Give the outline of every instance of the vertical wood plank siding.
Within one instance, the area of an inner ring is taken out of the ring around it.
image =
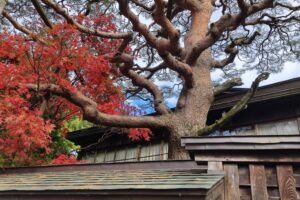
[[[264,165],[256,165],[250,164],[249,167],[250,173],[251,189],[252,199],[255,200],[261,200],[268,199],[267,187],[266,178],[265,172]]]
[[[208,173],[216,173],[216,172],[218,173],[223,171],[223,163],[221,162],[208,162],[208,168],[207,166],[208,170]]]
[[[225,200],[232,200],[236,199],[241,200],[300,200],[300,135],[276,135],[270,136],[258,135],[256,136],[242,136],[220,137],[201,137],[203,138],[191,137],[182,139],[182,145],[194,155],[195,161],[201,164],[207,163],[208,171],[216,168],[216,163],[221,162],[225,173]]]
[[[237,165],[232,164],[228,164],[224,166],[225,176],[225,199],[238,200],[239,200],[240,196],[239,189],[239,176],[238,169]]]
[[[161,141],[157,143],[152,143],[141,145],[139,144],[135,146],[129,146],[119,147],[115,149],[90,152],[87,155],[83,156],[83,160],[85,160],[89,163],[99,163],[118,162],[122,162],[143,161],[166,160],[168,159],[168,143],[167,143],[162,140],[163,141]]]
[[[224,163],[223,161],[223,166],[225,174],[225,200],[300,200],[300,165],[296,164],[290,164],[262,163],[258,164],[252,163]],[[208,162],[208,169],[211,174],[214,168],[219,172],[220,166],[219,162]]]
[[[284,200],[297,199],[296,186],[296,182],[294,177],[293,176],[293,169],[291,166],[283,165],[278,165],[277,168],[277,175],[279,187],[280,196],[282,200]]]

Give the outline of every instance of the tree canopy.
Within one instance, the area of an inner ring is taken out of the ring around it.
[[[51,132],[53,125],[59,126],[53,122],[53,116],[46,118],[58,107],[66,110],[57,113],[57,118],[80,111],[84,119],[98,125],[131,128],[162,128],[170,133],[170,158],[186,158],[187,154],[181,149],[179,139],[183,136],[198,136],[205,135],[221,127],[236,114],[245,108],[261,81],[267,79],[269,73],[280,71],[284,62],[299,59],[300,7],[298,0],[170,0],[130,0],[100,1],[96,0],[56,1],[52,0],[10,1],[1,0],[2,19],[0,56],[1,60],[0,71],[3,78],[0,83],[3,112],[1,122],[7,133],[13,132],[21,138],[30,130],[34,130],[34,134],[41,135]],[[213,124],[206,124],[207,115],[215,96],[242,83],[239,77],[241,72],[255,69],[260,73],[245,96],[232,108]],[[157,113],[153,116],[132,116],[123,112],[125,99],[138,97],[150,101]],[[175,110],[171,111],[166,104],[165,98],[174,92],[174,84],[179,86],[179,97]],[[211,77],[212,70],[223,70],[225,79],[222,84],[214,86]],[[141,135],[147,138],[149,131],[144,129],[130,131],[134,136]],[[169,87],[161,87],[157,81],[172,81]],[[245,63],[241,66],[234,66],[237,58]],[[16,126],[17,120],[22,121],[22,126]],[[46,153],[47,148],[38,142]],[[15,115],[22,118],[9,118]],[[15,131],[14,127],[23,127]]]

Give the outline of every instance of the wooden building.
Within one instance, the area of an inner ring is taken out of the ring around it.
[[[224,183],[224,192],[225,200],[296,200],[300,199],[300,136],[298,135],[267,135],[257,135],[253,136],[240,136],[218,137],[212,137],[182,138],[182,145],[190,152],[194,159],[198,164],[207,166],[208,173],[219,173],[224,172],[225,176]]]
[[[182,138],[182,146],[188,150],[193,160],[188,161],[175,161],[167,160],[167,137],[162,130],[155,130],[154,135],[150,142],[130,142],[125,135],[120,133],[110,138],[103,143],[96,143],[106,134],[117,129],[104,129],[94,128],[69,134],[69,138],[84,147],[81,156],[86,158],[92,163],[79,165],[9,168],[0,170],[0,199],[23,199],[27,200],[48,199],[105,199],[109,200],[128,199],[150,199],[219,200],[295,200],[300,199],[300,136],[299,131],[300,103],[300,79],[293,79],[288,81],[261,87],[246,109],[233,119],[227,126],[208,137],[190,137]],[[213,121],[225,112],[245,93],[245,89],[235,89],[230,92],[219,96],[210,111],[208,123]]]
[[[132,200],[145,199],[154,200],[158,199],[183,200],[290,200],[300,199],[300,135],[270,136],[230,136],[183,138],[181,143],[192,155],[194,161],[150,161],[76,165],[31,167],[2,169],[0,173],[0,199],[22,199],[26,200],[53,199],[77,200],[82,199],[104,199],[111,200],[128,199]]]
[[[265,86],[259,88],[256,94],[251,100],[247,108],[234,117],[227,125],[220,130],[216,131],[211,135],[216,136],[249,135],[298,135],[300,128],[300,78],[289,80]],[[153,130],[154,135],[149,142],[133,142],[129,140],[125,134],[117,134],[115,135],[103,142],[97,143],[102,138],[104,134],[112,131],[118,133],[116,130],[109,128],[93,128],[82,130],[69,133],[68,138],[77,144],[83,146],[79,156],[91,163],[120,162],[161,160],[168,160],[168,137],[163,130]],[[219,118],[239,100],[248,89],[243,88],[234,88],[231,91],[224,93],[217,97],[208,115],[208,124],[212,123]]]

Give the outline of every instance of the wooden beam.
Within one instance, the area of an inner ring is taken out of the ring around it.
[[[250,136],[229,136],[223,137],[225,136],[215,137],[186,137],[181,139],[182,146],[191,145],[213,144],[227,144],[225,143],[234,144],[244,144],[245,146],[249,144],[270,144],[291,143],[300,143],[300,136],[298,135],[286,135],[282,136],[278,135],[254,135]]]
[[[276,165],[277,172],[277,176],[279,188],[280,196],[281,200],[284,200],[297,199],[296,184],[295,178],[294,178],[293,174],[293,170],[292,166],[286,165],[278,165],[277,167]]]
[[[235,153],[229,152],[213,152],[195,153],[195,161],[200,163],[201,162],[224,162],[245,163],[253,162],[264,163],[300,163],[300,159],[299,154],[290,152],[287,151],[286,153],[282,152],[272,152],[274,153],[259,152],[251,154],[247,153],[239,152],[239,155],[236,151]]]
[[[208,162],[208,173],[218,173],[223,172],[223,166],[222,162]]]
[[[250,164],[249,166],[250,174],[251,188],[252,200],[266,200],[268,199],[267,186],[265,172],[264,166],[262,165],[256,165]]]
[[[225,199],[228,200],[238,200],[240,199],[239,186],[239,179],[238,166],[235,164],[226,164],[225,166],[224,164],[225,178]]]

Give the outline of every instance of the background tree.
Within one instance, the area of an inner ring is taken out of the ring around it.
[[[6,166],[44,164],[51,162],[55,164],[72,163],[76,161],[73,157],[68,158],[68,153],[72,150],[76,150],[76,146],[63,138],[66,133],[65,127],[70,128],[73,120],[68,120],[80,114],[78,107],[62,98],[58,98],[50,91],[44,91],[39,88],[43,84],[56,84],[71,91],[77,90],[101,104],[96,108],[106,113],[115,114],[120,112],[122,96],[119,87],[114,85],[117,72],[109,66],[104,56],[113,50],[119,41],[106,44],[105,40],[99,40],[92,36],[78,32],[74,27],[65,23],[58,23],[42,31],[38,34],[30,33],[34,40],[29,40],[20,35],[13,34],[3,31],[0,35],[0,72],[1,76],[0,85],[0,120],[1,124],[0,145],[0,164]],[[100,17],[90,19],[85,23],[101,23],[106,30],[114,31],[114,26],[110,23],[111,17]],[[38,86],[33,90],[27,87],[33,83]]]
[[[13,30],[8,21],[18,30],[38,43],[43,42],[47,43],[50,39],[40,34],[44,27],[52,28],[53,24],[64,20],[71,26],[79,32],[103,39],[106,43],[98,42],[103,49],[107,44],[115,42],[116,46],[115,51],[107,53],[104,57],[110,60],[112,69],[123,75],[116,82],[130,80],[122,90],[127,95],[150,99],[157,114],[153,116],[130,116],[109,114],[98,108],[104,105],[101,101],[91,98],[89,94],[71,86],[67,83],[62,84],[44,81],[33,80],[23,85],[32,92],[48,92],[80,108],[85,119],[95,124],[120,127],[163,128],[170,133],[170,158],[187,158],[186,152],[180,148],[179,138],[183,136],[198,136],[207,134],[223,125],[246,106],[258,86],[259,82],[267,78],[269,72],[279,71],[285,61],[299,59],[299,1],[271,0],[155,0],[125,0],[109,1],[85,0],[71,1],[34,0],[30,1],[12,1],[7,4],[3,12],[3,30]],[[251,88],[239,102],[213,124],[207,125],[206,120],[209,109],[213,102],[214,96],[242,83],[240,78],[233,77],[248,69],[256,69],[261,73],[254,81]],[[176,84],[181,84],[179,97],[174,113],[165,105],[165,98],[172,90],[160,87],[155,80],[171,79]],[[101,17],[114,13],[115,30],[108,30],[100,24],[88,23],[88,17],[99,17],[97,8],[101,10]],[[231,78],[218,86],[214,88],[210,73],[216,69],[220,69]],[[244,65],[235,67],[233,62],[238,58],[244,61]],[[85,69],[85,63],[79,63],[77,72],[82,73],[81,69]],[[36,19],[31,16],[40,16],[41,23],[32,24]],[[73,62],[68,71],[77,74]],[[88,56],[93,56],[93,52],[89,51]],[[34,31],[29,31],[26,27],[30,27]],[[23,5],[33,3],[28,7]],[[100,64],[95,63],[95,69]],[[131,51],[127,50],[130,45]],[[98,85],[92,87],[97,89]]]

